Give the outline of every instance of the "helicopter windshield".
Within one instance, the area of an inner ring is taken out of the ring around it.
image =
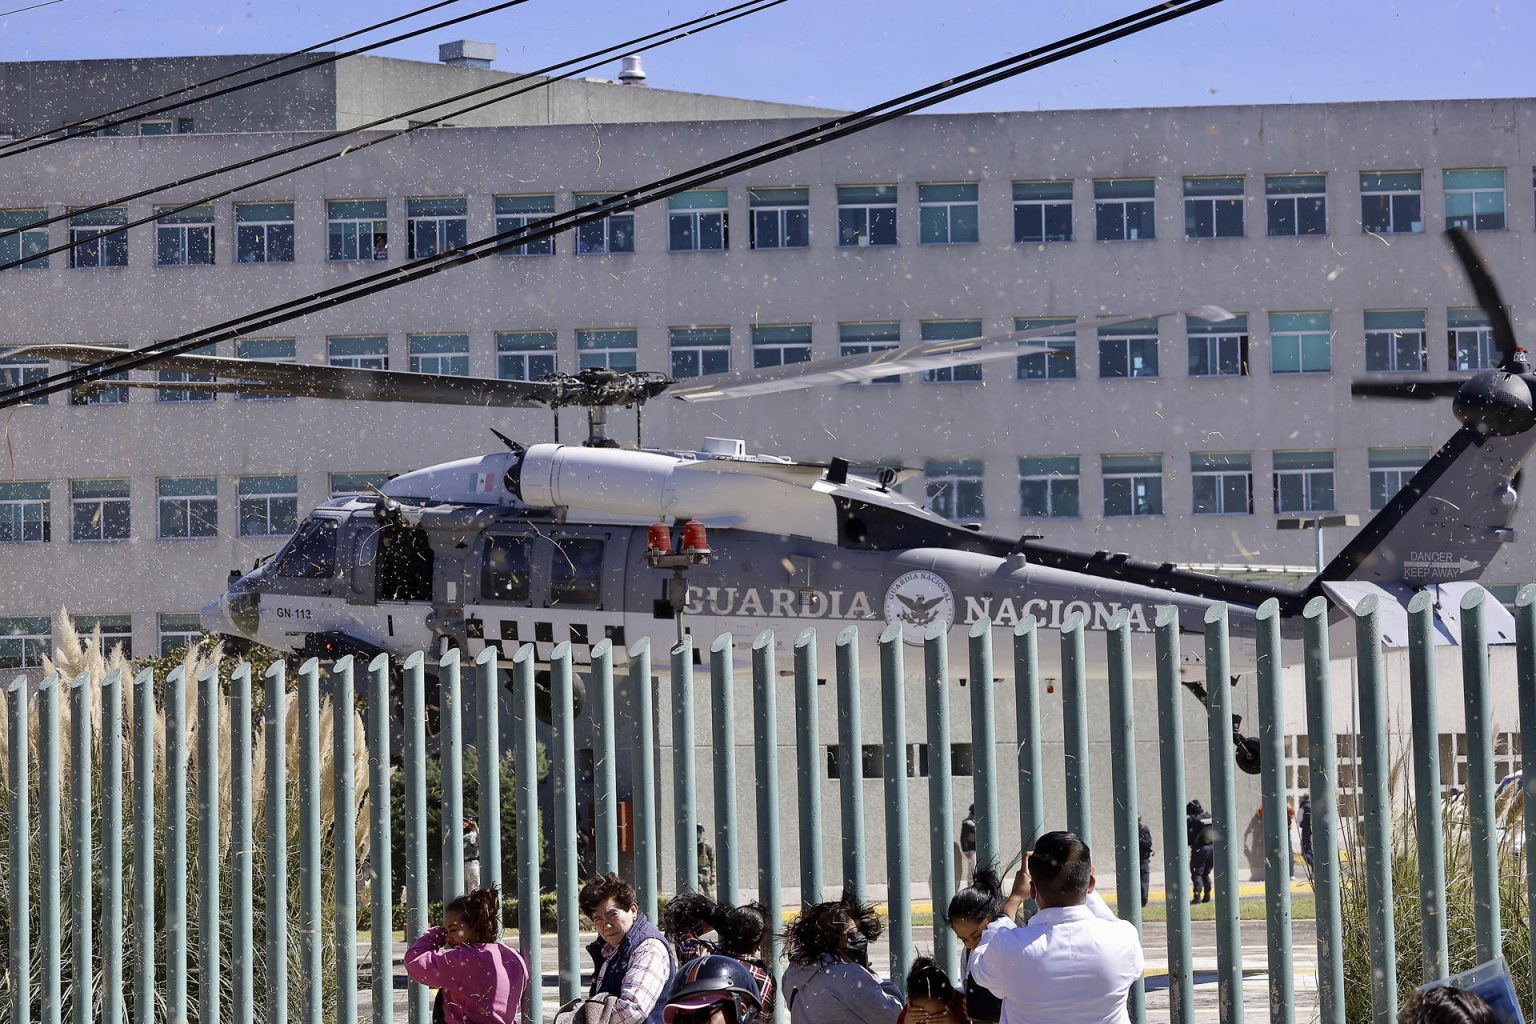
[[[307,520],[278,556],[273,571],[278,576],[298,578],[328,578],[335,573],[338,521],[329,518],[317,517]]]

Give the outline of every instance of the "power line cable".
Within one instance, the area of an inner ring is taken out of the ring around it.
[[[0,230],[0,239],[105,209],[266,162],[273,159],[344,138],[461,100],[512,87],[550,73],[548,80],[450,112],[308,162],[293,165],[277,173],[222,190],[133,221],[39,252],[0,265],[0,271],[9,269],[229,195],[405,135],[423,128],[435,127],[452,118],[519,96],[608,63],[614,55],[642,52],[777,5],[787,0],[747,0],[719,12],[702,15],[565,61],[375,119],[354,127],[314,137],[282,148],[89,205],[78,207],[16,227]],[[582,60],[590,63],[555,75],[550,74]]]
[[[1224,0],[1171,0],[1099,27],[971,71],[855,113],[823,122],[819,125],[526,226],[482,238],[396,270],[383,271],[352,282],[315,292],[247,315],[0,392],[0,408],[152,364],[158,359],[180,354],[309,315],[481,259],[504,249],[545,238],[719,180],[794,153],[804,152],[889,121],[1210,7]]]
[[[44,7],[63,2],[63,0],[45,0],[45,2],[35,4],[25,7],[0,13],[0,17],[5,17],[38,9]]]
[[[320,49],[456,3],[461,0],[440,0],[430,5],[312,45],[295,51],[232,70],[216,76],[128,104],[119,108],[7,142],[0,150],[0,159],[8,156],[10,147],[16,146],[60,132],[89,125],[96,129],[98,119],[112,117],[144,105],[171,98],[313,52]],[[199,102],[201,98],[187,100],[188,104]],[[320,63],[312,63],[304,67],[319,67]],[[63,0],[48,0],[48,3],[57,3]]]
[[[186,100],[140,111],[132,116],[103,121],[89,130],[90,135],[102,129],[163,113],[284,78],[291,75],[321,67],[362,53],[526,3],[529,0],[504,0],[491,6],[356,48],[327,55],[320,60],[287,68],[251,81],[238,83]],[[18,155],[47,147],[89,133],[84,130],[35,140],[0,153],[0,157]]]

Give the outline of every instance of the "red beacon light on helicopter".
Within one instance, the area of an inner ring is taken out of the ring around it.
[[[657,522],[648,526],[647,541],[647,552],[654,554],[669,554],[673,551],[670,531],[665,523]]]
[[[702,523],[696,520],[690,520],[683,526],[682,543],[683,551],[689,553],[708,554],[710,549],[705,527]]]

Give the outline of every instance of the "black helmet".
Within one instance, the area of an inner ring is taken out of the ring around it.
[[[735,958],[716,954],[698,958],[687,963],[679,969],[663,1010],[663,1020],[670,1024],[678,1014],[718,1004],[730,1004],[734,1010],[734,1024],[753,1024],[761,1009],[760,984],[748,968]]]

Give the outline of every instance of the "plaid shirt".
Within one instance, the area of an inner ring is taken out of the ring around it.
[[[634,948],[612,1016],[613,1024],[643,1024],[664,994],[663,990],[672,971],[671,957],[664,942],[659,939],[647,939]],[[603,963],[595,980],[600,982],[605,975],[615,948],[604,944],[602,948]]]
[[[775,1004],[776,988],[773,975],[763,960],[752,956],[735,957],[744,965],[758,982],[760,991],[761,1011],[757,1019],[764,1024],[771,1024]],[[696,924],[695,929],[678,936],[676,940],[680,964],[705,956],[719,954],[718,945],[700,937],[700,928]]]

